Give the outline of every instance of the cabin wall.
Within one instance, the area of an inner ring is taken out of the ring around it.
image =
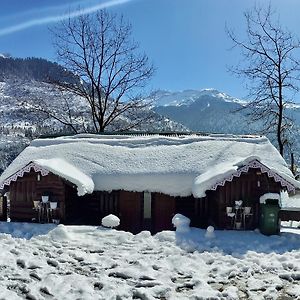
[[[120,225],[120,229],[134,233],[137,233],[144,229],[143,224],[143,214],[144,204],[143,206],[144,193],[138,192],[131,192],[121,190],[123,191],[119,191],[119,211]]]
[[[172,230],[173,228],[172,219],[173,217],[176,213],[176,198],[165,194],[159,193],[152,193],[152,217],[151,215],[152,226],[151,231],[155,233],[164,230]]]
[[[253,214],[250,221],[249,229],[257,228],[259,221],[259,212],[260,208],[259,201],[260,196],[266,193],[279,193],[282,189],[281,184],[276,182],[273,178],[269,178],[266,173],[262,173],[256,169],[249,169],[249,173],[242,173],[240,177],[234,177],[232,182],[226,182],[224,186],[219,186],[216,191],[208,191],[207,193],[209,200],[209,209],[208,209],[211,219],[209,223],[218,228],[227,228],[231,226],[231,222],[226,213],[226,207],[235,207],[235,201],[243,200],[243,207],[248,202],[247,206],[251,206]]]
[[[75,188],[66,186],[66,203],[66,224],[81,224],[100,225],[103,217],[109,214],[114,214],[120,218],[120,224],[119,229],[129,231],[133,233],[137,233],[143,230],[148,230],[154,233],[163,230],[173,230],[172,218],[177,213],[183,214],[190,218],[192,226],[200,226],[207,223],[207,207],[208,209],[207,199],[196,199],[192,196],[188,197],[174,197],[159,193],[151,193],[151,208],[145,213],[145,196],[143,192],[131,192],[122,190],[109,192],[97,192],[79,197]]]
[[[77,191],[75,187],[66,186],[65,207],[66,205],[66,224],[79,224],[96,225],[100,225],[101,219],[108,214],[112,214],[119,215],[119,192],[114,192],[110,193],[106,192],[99,192],[99,191],[80,197],[77,195]]]
[[[259,196],[269,192],[280,192],[281,185],[256,169],[250,169],[248,173],[245,173],[222,186],[218,187],[216,191],[207,191],[205,198],[183,197],[174,197],[159,193],[151,193],[151,205],[149,209],[149,202],[145,207],[145,193],[123,191],[103,192],[98,191],[81,197],[77,196],[77,188],[55,175],[40,176],[40,181],[37,180],[37,172],[26,173],[10,185],[10,216],[12,221],[31,221],[37,217],[37,213],[33,208],[33,200],[40,200],[44,191],[52,192],[52,197],[58,201],[57,218],[67,224],[81,224],[100,225],[103,217],[109,214],[114,214],[121,219],[120,229],[136,233],[142,230],[149,230],[154,233],[163,230],[173,230],[172,218],[176,213],[180,213],[191,219],[191,226],[206,228],[209,224],[219,228],[229,228],[231,224],[226,213],[226,206],[234,206],[236,200],[250,200],[253,213],[251,228],[256,228],[258,224],[259,212]],[[148,211],[144,212],[147,206]]]
[[[38,177],[36,172],[32,171],[28,173],[25,173],[23,177],[19,177],[15,182],[11,182],[9,187],[10,197],[10,215],[11,221],[31,221],[35,219],[37,220],[37,211],[33,209],[33,200],[40,200],[43,193],[47,191],[51,193],[51,200],[56,200],[58,203],[58,208],[56,212],[55,218],[57,218],[64,222],[65,208],[65,184],[62,179],[55,175],[50,173],[46,176],[39,176],[40,180],[38,182]]]

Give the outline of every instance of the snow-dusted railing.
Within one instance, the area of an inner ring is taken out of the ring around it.
[[[279,182],[282,186],[287,188],[288,192],[293,192],[295,191],[295,187],[281,176],[271,170],[263,164],[257,160],[253,160],[246,165],[242,167],[228,177],[214,184],[210,189],[212,190],[216,190],[218,186],[224,186],[226,182],[232,182],[233,178],[236,177],[240,177],[242,173],[246,173],[248,172],[250,168],[257,169],[259,169],[262,173],[266,173],[267,174],[269,178],[274,178],[275,182]]]
[[[0,188],[1,189],[3,189],[5,185],[11,185],[9,184],[13,181],[16,181],[19,177],[23,177],[25,173],[29,173],[31,170],[32,169],[36,172],[41,172],[39,173],[43,176],[45,176],[49,174],[49,171],[32,162],[31,162],[20,170],[9,177],[1,183]]]

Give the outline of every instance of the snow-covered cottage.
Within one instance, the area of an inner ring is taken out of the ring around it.
[[[283,190],[291,192],[300,187],[284,160],[266,137],[252,136],[210,135],[205,136],[197,135],[165,136],[161,135],[78,135],[74,136],[34,140],[11,164],[0,177],[0,183],[3,193],[9,191],[10,199],[10,217],[12,221],[30,221],[41,217],[41,206],[36,205],[36,201],[46,194],[58,205],[51,205],[50,214],[65,224],[100,224],[101,218],[109,214],[117,215],[121,220],[120,228],[134,233],[144,229],[154,232],[172,228],[171,220],[174,213],[181,213],[190,218],[193,226],[203,227],[211,224],[219,228],[231,228],[232,219],[226,207],[235,207],[235,201],[243,200],[245,206],[251,207],[248,220],[248,229],[257,227],[260,207],[259,198],[266,193],[277,193]],[[49,209],[44,202],[43,207]]]

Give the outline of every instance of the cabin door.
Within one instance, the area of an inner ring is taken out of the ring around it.
[[[173,230],[174,228],[172,223],[172,219],[175,214],[175,210],[176,206],[175,197],[172,197],[164,194],[156,193],[154,193],[152,199],[152,218],[153,222],[152,226],[154,234],[155,233],[164,230]]]
[[[120,222],[120,229],[134,233],[137,233],[143,230],[143,213],[142,215],[143,209],[143,193],[121,191],[119,201],[119,208],[120,214],[119,212]]]

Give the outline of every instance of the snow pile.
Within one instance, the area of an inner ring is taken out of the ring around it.
[[[90,193],[94,190],[101,190],[106,191],[117,190],[158,192],[174,196],[188,196],[192,194],[197,197],[202,197],[205,191],[234,172],[240,167],[255,158],[263,164],[280,175],[296,187],[300,187],[300,183],[295,180],[291,172],[283,159],[266,137],[253,136],[213,135],[204,136],[192,135],[188,136],[170,137],[156,135],[150,136],[123,136],[79,135],[75,136],[36,140],[19,155],[0,177],[0,184],[24,167],[33,162],[68,180],[77,186],[79,195]]]
[[[266,200],[278,200],[278,204],[280,204],[280,194],[276,193],[266,193],[260,197],[259,200],[260,204],[266,204]]]
[[[212,226],[208,226],[205,234],[205,237],[209,239],[214,238],[215,238],[214,227]]]
[[[67,229],[64,225],[60,224],[53,230],[49,233],[50,236],[53,240],[58,241],[65,241],[70,240],[70,237],[68,233]]]
[[[176,229],[176,232],[188,232],[190,228],[189,229],[190,223],[190,219],[185,216],[181,214],[176,214],[172,219],[172,223]]]
[[[120,219],[116,216],[112,214],[111,214],[103,218],[102,219],[102,226],[110,228],[114,228],[119,226],[120,224]]]

